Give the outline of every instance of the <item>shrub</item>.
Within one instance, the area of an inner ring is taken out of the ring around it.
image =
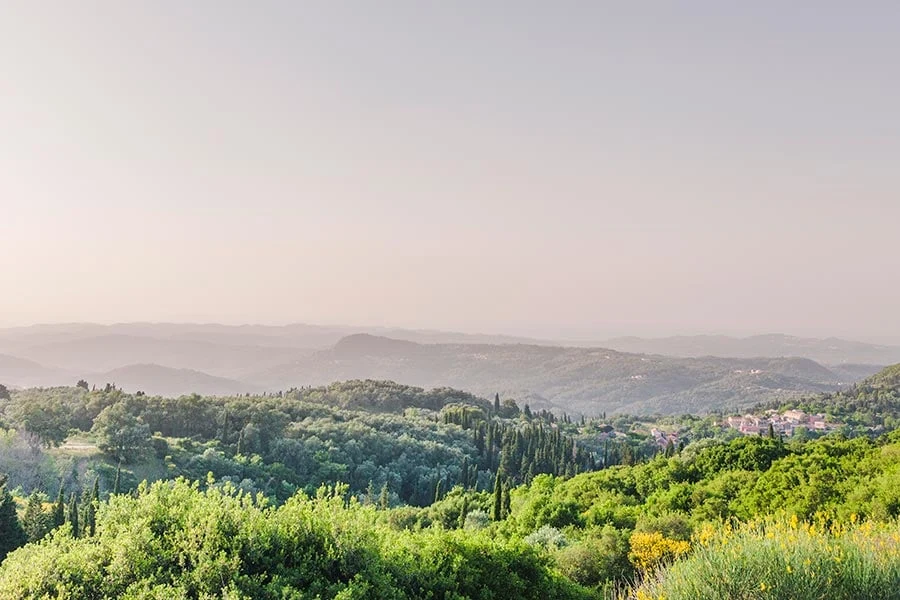
[[[631,536],[629,542],[631,549],[629,557],[637,570],[646,571],[667,563],[686,554],[690,551],[690,543],[682,540],[677,540],[665,537],[660,532],[644,532],[636,531]]]
[[[897,523],[881,524],[831,523],[821,516],[816,523],[801,523],[794,517],[768,520],[748,524],[733,532],[728,526],[715,529],[708,527],[697,533],[691,556],[649,576],[629,597],[641,600],[660,598],[671,600],[728,600],[734,598],[767,598],[791,600],[809,600],[827,598],[831,600],[894,600],[900,598],[900,527]]]

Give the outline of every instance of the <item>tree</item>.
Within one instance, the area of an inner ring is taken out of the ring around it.
[[[0,562],[4,559],[8,553],[25,544],[27,540],[26,534],[22,527],[17,515],[15,502],[12,496],[7,489],[6,482],[6,475],[0,478]]]
[[[94,478],[94,483],[90,490],[85,490],[82,496],[83,505],[81,519],[82,534],[86,536],[91,537],[95,535],[96,527],[96,511],[98,507],[99,497],[99,476]]]
[[[65,512],[64,489],[61,481],[58,493],[57,498],[51,513],[51,517],[52,527],[56,528],[62,526],[65,522]]]
[[[68,521],[70,524],[73,537],[79,537],[80,529],[79,525],[78,504],[76,494],[73,492],[70,497],[68,508]]]
[[[494,404],[494,413],[499,415],[501,406],[500,404],[500,400],[499,393],[495,393]]]
[[[0,400],[10,400],[11,398],[8,388],[4,385],[0,383]]]
[[[59,446],[66,438],[71,424],[70,419],[70,411],[59,398],[49,396],[36,398],[23,398],[12,406],[10,411],[13,420],[21,426],[29,436],[29,443],[35,453],[42,446],[47,448]]]
[[[79,388],[83,389],[86,391],[90,390],[89,389],[89,385],[87,381],[83,379],[81,379],[76,383],[76,387]]]
[[[383,510],[387,510],[389,508],[390,504],[389,490],[387,482],[385,482],[382,487],[379,495],[378,504],[379,509]]]
[[[96,532],[96,510],[94,497],[92,495],[88,502],[86,502],[84,512],[84,533],[88,536],[93,537]]]
[[[29,497],[22,520],[23,528],[29,542],[35,542],[40,540],[49,532],[52,527],[52,519],[51,514],[44,510],[43,503],[44,498],[42,494],[35,490]]]
[[[104,452],[120,461],[127,463],[137,460],[150,448],[150,431],[148,425],[129,409],[125,402],[120,401],[103,409],[94,421],[92,431],[99,436],[98,447]]]
[[[500,408],[501,416],[509,418],[515,418],[520,414],[520,410],[514,399],[508,398],[503,400],[502,404]]]
[[[468,495],[463,495],[463,501],[459,516],[458,525],[460,529],[464,528],[466,519],[468,512],[469,506]]]
[[[493,494],[493,502],[492,519],[499,522],[502,518],[502,496],[503,488],[501,476],[501,472],[498,470],[495,479]]]

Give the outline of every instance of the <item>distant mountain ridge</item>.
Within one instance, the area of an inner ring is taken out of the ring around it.
[[[624,353],[602,348],[553,347],[521,344],[494,345],[480,344],[418,344],[357,333],[340,341],[331,349],[319,351],[305,358],[253,375],[251,379],[269,388],[317,385],[348,379],[387,379],[425,387],[453,387],[488,396],[498,391],[514,397],[527,397],[537,406],[594,414],[604,411],[648,413],[705,412],[710,410],[749,406],[774,395],[835,390],[848,383],[831,370],[811,360],[802,358],[766,358],[744,359],[714,357],[682,358]]]
[[[900,362],[900,346],[883,345],[852,341],[832,337],[824,339],[798,337],[781,334],[768,334],[741,338],[717,335],[678,336],[658,338],[623,337],[607,340],[601,344],[619,351],[685,357],[717,356],[740,358],[750,358],[763,356],[776,357],[805,357],[827,365],[835,365],[844,363],[877,365],[882,366]]]
[[[151,395],[170,396],[174,397],[191,393],[214,396],[225,396],[262,391],[258,388],[243,382],[215,376],[189,369],[175,369],[153,364],[138,364],[118,368],[99,375],[98,382],[110,383],[128,392],[142,391]]]
[[[71,384],[71,374],[59,369],[49,368],[34,361],[4,354],[0,354],[0,383],[21,387],[51,385],[57,385],[67,383]]]
[[[529,402],[532,406],[593,414],[600,412],[701,412],[751,405],[777,396],[832,390],[875,374],[883,365],[850,360],[890,358],[893,347],[834,340],[818,340],[771,335],[740,339],[723,336],[689,336],[658,341],[619,337],[616,349],[586,345],[570,346],[523,338],[375,328],[363,330],[340,326],[292,325],[283,326],[150,323],[126,323],[117,325],[65,324],[0,330],[0,382],[19,387],[70,384],[82,378],[98,385],[114,383],[151,393],[174,395],[193,392],[220,394],[269,391],[355,379],[387,379],[428,388],[450,386],[486,396],[499,392]],[[831,359],[817,361],[805,354]],[[626,346],[649,352],[625,351]],[[390,336],[372,333],[390,331]]]

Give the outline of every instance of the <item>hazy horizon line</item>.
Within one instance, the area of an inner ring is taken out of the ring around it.
[[[321,323],[299,320],[258,322],[247,321],[156,319],[139,320],[127,320],[43,321],[24,324],[0,324],[0,331],[75,326],[115,327],[119,326],[142,325],[211,326],[234,328],[251,327],[274,328],[285,328],[301,326],[325,329],[372,330],[388,332],[397,330],[421,333],[506,337],[545,342],[565,342],[582,343],[608,341],[623,338],[630,338],[650,340],[686,337],[720,337],[744,340],[753,338],[769,336],[782,336],[803,339],[840,339],[844,341],[891,345],[900,344],[900,335],[858,335],[834,332],[800,333],[781,330],[760,330],[755,332],[699,329],[648,333],[628,332],[626,328],[616,327],[617,332],[600,333],[593,327],[583,327],[584,331],[595,329],[579,334],[572,332],[579,326],[565,325],[537,325],[542,329],[555,328],[560,331],[556,334],[519,331],[504,329],[490,331],[460,327],[440,327],[391,324],[387,325],[348,323]]]

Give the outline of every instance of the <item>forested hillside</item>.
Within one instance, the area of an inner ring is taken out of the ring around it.
[[[835,434],[810,442],[752,435],[729,441],[705,437],[703,421],[682,420],[681,443],[650,451],[631,430],[624,438],[609,433],[629,422],[619,417],[607,424],[555,416],[498,396],[491,401],[452,389],[425,389],[378,381],[352,381],[325,387],[298,389],[272,396],[166,398],[127,394],[113,387],[35,389],[3,394],[0,504],[1,554],[30,541],[47,540],[13,552],[0,568],[0,597],[14,599],[50,597],[195,598],[499,598],[511,593],[524,598],[689,597],[690,580],[705,581],[709,563],[750,565],[750,574],[705,589],[703,598],[734,598],[754,576],[779,598],[850,597],[893,598],[885,584],[900,574],[900,555],[889,548],[872,555],[868,549],[900,538],[900,438],[896,432],[848,439]],[[810,399],[854,420],[885,410],[882,429],[895,427],[900,393],[895,366],[842,393]],[[784,557],[765,548],[772,535],[799,536],[795,554]],[[845,572],[822,553],[837,547],[856,570]],[[739,554],[725,552],[728,536],[740,541]],[[798,572],[772,573],[772,560]],[[817,584],[809,563],[830,579]],[[802,589],[818,589],[819,596],[802,595]]]
[[[768,359],[680,358],[622,353],[607,349],[519,345],[427,345],[356,334],[343,339],[332,348],[254,375],[251,379],[271,388],[281,388],[299,384],[323,384],[331,381],[356,378],[390,379],[425,386],[451,386],[487,396],[497,390],[519,397],[529,397],[532,405],[591,415],[603,412],[656,413],[704,413],[713,410],[740,409],[770,398],[790,396],[801,392],[834,390],[840,387],[843,377],[808,359],[794,358]]]
[[[0,456],[0,472],[9,472],[15,486],[50,489],[56,475],[49,466],[58,446],[74,435],[81,447],[101,452],[106,461],[79,460],[65,476],[67,485],[77,485],[76,476],[87,469],[111,482],[115,464],[121,464],[125,480],[134,486],[137,477],[164,478],[182,475],[194,480],[208,475],[234,482],[247,492],[260,491],[282,501],[301,488],[311,494],[322,484],[348,483],[353,494],[380,494],[393,503],[428,504],[455,485],[484,490],[492,489],[498,468],[504,464],[504,485],[516,485],[540,473],[573,474],[597,467],[597,456],[577,446],[573,434],[562,433],[553,414],[533,412],[509,399],[490,402],[453,389],[426,390],[387,382],[352,381],[319,388],[305,388],[268,396],[205,397],[197,395],[170,398],[125,393],[113,387],[90,391],[86,387],[35,389],[13,392],[9,400],[0,400],[3,421],[19,431],[5,436],[7,452]],[[605,459],[614,460],[620,455],[615,444]],[[64,452],[59,461],[69,460]]]
[[[851,425],[869,427],[873,432],[889,431],[900,427],[900,365],[894,365],[883,370],[859,383],[837,392],[803,396],[786,402],[773,402],[763,406],[759,409],[775,408],[779,410],[799,409],[812,413],[821,413],[840,421]]]

